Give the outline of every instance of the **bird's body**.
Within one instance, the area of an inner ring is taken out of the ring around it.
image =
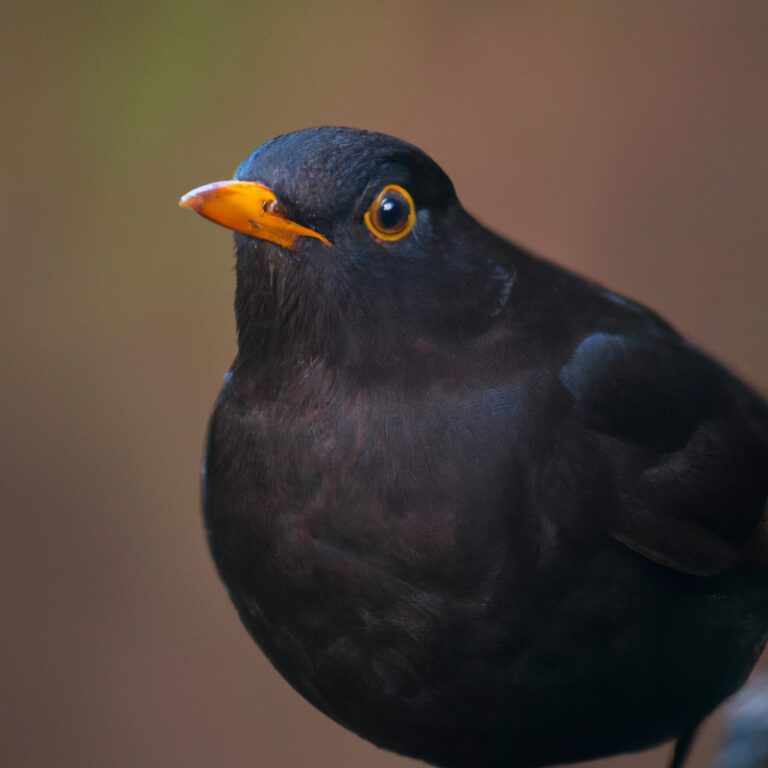
[[[330,240],[294,249],[238,235],[238,353],[211,420],[206,463],[205,517],[212,553],[244,624],[287,680],[322,711],[376,744],[448,768],[512,768],[574,761],[643,748],[685,733],[744,681],[764,645],[768,629],[768,570],[752,556],[768,495],[768,406],[647,309],[526,253],[488,232],[463,211],[443,173],[417,150],[387,137],[340,129],[298,133],[265,145],[241,168],[240,177],[269,186],[288,213]],[[417,213],[413,230],[396,243],[371,238],[359,216],[377,189],[392,181],[411,191]],[[337,206],[308,203],[317,187]]]

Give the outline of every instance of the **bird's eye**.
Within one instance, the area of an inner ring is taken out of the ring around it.
[[[387,241],[396,241],[406,237],[414,226],[416,217],[414,201],[408,192],[403,188],[397,185],[388,185],[380,192],[364,215],[364,223],[376,239]]]

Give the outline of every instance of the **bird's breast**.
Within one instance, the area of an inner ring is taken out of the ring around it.
[[[212,425],[207,483],[209,490],[207,515],[259,534],[261,547],[272,551],[272,558],[289,555],[305,561],[308,554],[329,548],[386,563],[392,568],[413,569],[438,578],[455,578],[458,557],[465,558],[470,569],[480,547],[487,551],[491,539],[498,543],[499,515],[510,515],[509,502],[516,494],[514,470],[516,436],[525,429],[520,390],[510,387],[503,391],[466,394],[432,393],[419,396],[391,393],[339,395],[320,405],[314,403],[305,407],[290,400],[257,404],[233,400],[220,406]]]
[[[446,681],[441,659],[462,657],[471,652],[503,653],[511,641],[506,623],[498,620],[516,591],[509,583],[526,571],[524,534],[510,535],[527,511],[514,448],[517,433],[527,428],[520,417],[525,388],[512,387],[481,393],[433,392],[423,396],[392,393],[339,395],[321,405],[290,402],[258,403],[225,396],[212,421],[207,462],[205,516],[213,555],[246,625],[285,676],[308,697],[339,720],[342,703],[327,700],[336,691],[345,697],[344,708],[359,695],[361,704],[374,684],[382,708],[407,696],[430,698]]]
[[[275,596],[289,589],[295,601],[310,596],[319,603],[327,592],[351,617],[388,601],[396,584],[404,606],[419,611],[433,593],[480,611],[492,603],[501,581],[528,567],[526,537],[538,538],[525,521],[530,512],[530,472],[533,462],[546,462],[547,447],[532,440],[531,396],[535,389],[523,380],[495,387],[435,388],[423,391],[334,391],[323,400],[294,397],[288,392],[266,403],[226,393],[212,421],[207,464],[206,517],[214,554],[226,579],[248,581],[247,590],[261,594],[263,603],[278,602],[277,611],[287,611],[290,603]]]

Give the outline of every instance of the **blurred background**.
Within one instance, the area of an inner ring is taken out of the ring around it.
[[[176,208],[178,196],[195,185],[227,177],[253,148],[275,134],[316,124],[343,124],[391,132],[424,148],[450,173],[465,205],[487,224],[534,250],[651,305],[760,388],[768,387],[768,215],[768,3],[706,0],[567,2],[209,2],[203,1],[57,2],[0,3],[2,276],[0,282],[3,429],[0,444],[0,606],[0,764],[7,767],[278,768],[394,768],[417,764],[376,750],[314,711],[277,676],[241,628],[206,553],[198,506],[198,470],[207,415],[234,350],[231,234]],[[720,731],[716,717],[697,746],[691,767],[710,765]],[[603,766],[662,767],[666,750],[601,762]]]

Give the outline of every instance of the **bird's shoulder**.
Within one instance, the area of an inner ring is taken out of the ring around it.
[[[616,487],[616,502],[606,514],[605,526],[615,538],[649,558],[680,571],[702,575],[723,572],[742,561],[751,538],[765,512],[768,493],[768,408],[764,402],[711,358],[662,325],[640,321],[621,330],[597,328],[580,338],[557,375],[572,399],[572,415],[608,458]]]

